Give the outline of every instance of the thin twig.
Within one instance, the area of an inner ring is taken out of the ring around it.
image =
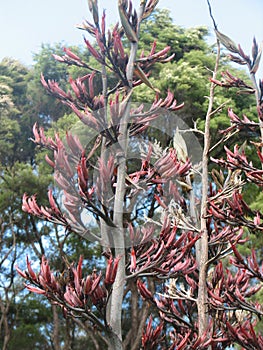
[[[212,11],[211,5],[209,0],[207,0],[208,5],[209,9],[209,13],[212,20],[213,21],[214,29],[217,30],[217,25],[213,16]]]

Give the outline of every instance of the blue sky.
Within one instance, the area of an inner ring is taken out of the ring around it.
[[[82,43],[83,32],[74,27],[85,19],[90,19],[90,15],[88,9],[87,0],[8,0],[10,1],[1,0],[0,23],[0,60],[6,56],[13,57],[28,65],[32,64],[32,54],[38,52],[42,43],[51,43],[63,42],[66,44],[78,45]],[[254,34],[259,42],[263,40],[263,0],[211,0],[214,14],[219,30],[232,38],[235,42],[240,43],[245,50],[249,52]],[[190,27],[200,25],[205,25],[212,29],[212,24],[210,19],[206,0],[159,0],[158,8],[169,8],[176,24],[186,27]],[[108,24],[111,24],[117,20],[117,0],[98,0],[100,7],[106,9]],[[134,0],[135,5],[140,0]],[[260,72],[263,72],[262,63]],[[213,41],[213,37],[209,39]]]

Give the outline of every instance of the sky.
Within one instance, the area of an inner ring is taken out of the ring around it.
[[[76,28],[76,25],[81,23],[86,19],[91,20],[87,0],[44,0],[0,0],[0,60],[7,56],[17,59],[26,65],[31,65],[33,61],[33,53],[38,53],[43,43],[48,43],[52,44],[62,42],[66,45],[82,45],[84,32]],[[254,35],[259,43],[263,40],[263,0],[211,0],[213,11],[219,30],[233,39],[236,43],[240,43],[243,49],[249,53]],[[168,8],[175,23],[186,28],[201,25],[207,26],[212,30],[212,24],[208,11],[207,0],[159,0],[158,8]],[[111,24],[118,21],[117,0],[98,0],[101,9],[106,9],[107,23]],[[215,41],[213,35],[208,39],[211,43]],[[261,62],[260,73],[263,77],[263,66]],[[139,0],[134,0],[133,3],[138,4]]]

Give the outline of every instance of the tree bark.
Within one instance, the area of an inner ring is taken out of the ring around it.
[[[208,181],[208,161],[210,145],[210,122],[213,106],[214,98],[214,94],[215,84],[211,82],[210,90],[208,110],[207,111],[205,125],[204,141],[204,145],[202,161],[202,188],[201,211],[201,224],[200,230],[201,238],[197,241],[196,246],[196,255],[199,271],[199,283],[197,304],[198,312],[198,329],[200,338],[204,334],[207,329],[208,325],[207,302],[207,276],[208,248],[208,243],[207,222],[206,218],[207,214]],[[218,41],[217,43],[217,56],[214,70],[213,75],[214,80],[217,74],[220,55],[220,46]]]
[[[53,345],[55,350],[59,350],[61,349],[60,345],[59,332],[59,320],[57,307],[55,305],[51,305],[52,309],[53,317],[53,337],[52,335],[53,341]]]
[[[6,350],[8,349],[8,345],[11,335],[11,331],[8,322],[8,316],[9,306],[10,304],[8,300],[7,301],[5,304],[1,299],[0,301],[0,308],[2,315],[1,314],[0,325],[0,331],[2,327],[3,329],[4,336],[3,341],[3,346],[2,350]]]
[[[113,221],[116,227],[113,234],[114,236],[114,242],[115,256],[120,256],[121,258],[119,262],[118,270],[112,292],[110,310],[110,325],[117,338],[113,337],[112,341],[114,342],[112,350],[122,349],[122,324],[121,320],[122,314],[122,306],[125,282],[125,244],[123,222],[124,206],[126,170],[126,162],[128,142],[128,125],[131,105],[130,107],[131,95],[127,102],[125,110],[122,117],[119,132],[118,142],[119,144],[119,152],[116,156],[118,161],[117,178],[114,207],[114,212]],[[130,43],[131,47],[129,59],[127,66],[126,75],[129,86],[126,87],[126,91],[127,97],[131,93],[132,89],[134,69],[138,46],[138,41]],[[138,13],[138,17],[137,38],[139,38],[139,34],[140,24],[145,6],[146,1],[141,1]]]
[[[137,333],[135,334],[134,335],[133,341],[131,345],[131,350],[138,350],[141,343],[143,328],[145,326],[148,315],[149,314],[148,305],[143,305],[140,315],[140,321],[137,329]]]

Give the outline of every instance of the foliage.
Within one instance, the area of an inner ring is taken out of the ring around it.
[[[41,73],[45,74],[48,78],[53,79],[65,85],[68,80],[68,71],[65,66],[58,65],[56,61],[53,58],[52,54],[60,54],[63,52],[63,48],[62,44],[58,44],[52,47],[48,44],[46,45],[42,45],[40,53],[34,55],[34,59],[35,63],[33,67],[33,79],[29,82],[28,87],[28,96],[31,102],[36,109],[35,112],[40,116],[44,123],[50,123],[50,120],[56,120],[61,117],[66,113],[67,109],[64,107],[55,103],[50,96],[42,94],[42,87],[40,83],[40,77]]]
[[[17,160],[24,161],[32,159],[33,147],[27,142],[30,135],[30,124],[35,121],[29,111],[26,94],[27,90],[27,84],[30,74],[27,68],[22,65],[17,61],[9,59],[4,59],[0,65],[1,99],[0,110],[1,116],[0,139],[1,150],[0,157],[1,163],[2,165],[14,163]]]

